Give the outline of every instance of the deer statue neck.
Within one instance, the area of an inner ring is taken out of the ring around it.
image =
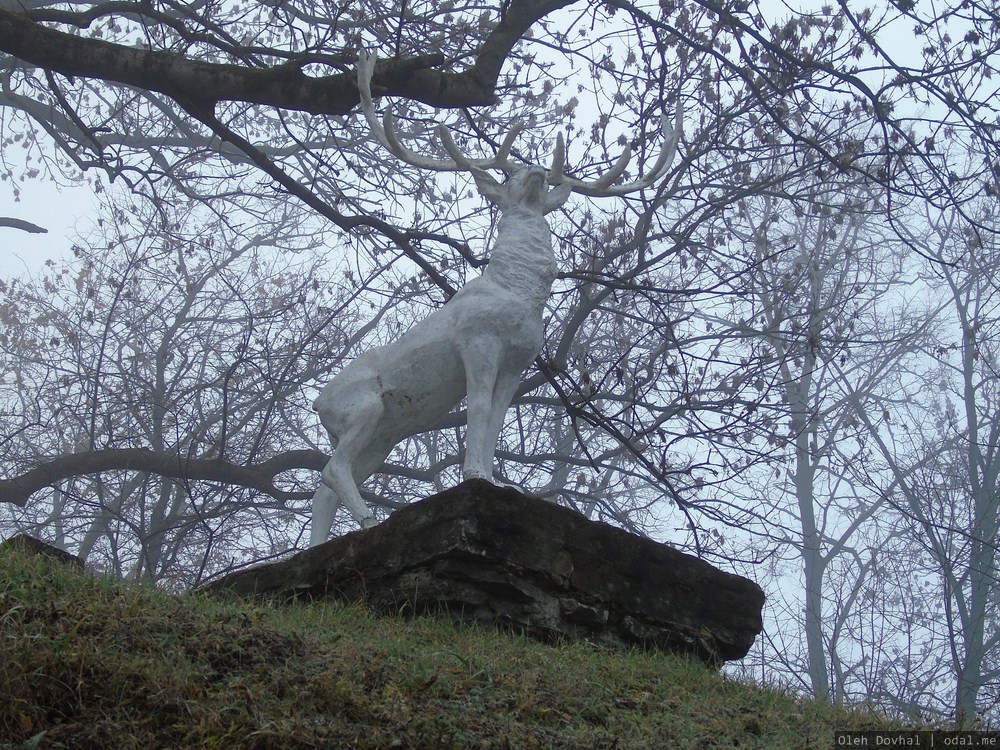
[[[490,281],[515,292],[534,307],[543,308],[548,298],[557,272],[556,259],[552,249],[550,230],[543,214],[516,206],[504,212],[497,226],[496,240],[492,249],[488,265],[482,275]]]
[[[515,293],[524,301],[540,311],[548,299],[556,274],[556,262],[551,243],[551,233],[545,217],[550,192],[546,184],[546,170],[533,166],[512,171],[504,184],[500,184],[481,171],[472,171],[481,194],[502,211],[488,266],[483,275],[487,279]]]

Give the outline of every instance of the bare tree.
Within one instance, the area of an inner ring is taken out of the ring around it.
[[[299,526],[296,501],[309,497],[295,469],[317,470],[328,457],[300,436],[307,411],[303,387],[327,372],[338,350],[351,345],[350,285],[319,284],[316,249],[325,236],[292,210],[274,216],[277,234],[241,236],[221,232],[218,221],[193,208],[137,215],[120,206],[96,235],[109,244],[77,247],[77,261],[34,283],[13,282],[2,290],[4,372],[4,448],[7,465],[37,466],[21,476],[26,484],[58,486],[55,499],[24,496],[24,508],[11,519],[23,528],[58,520],[61,535],[85,556],[93,556],[127,576],[155,578],[195,576],[214,547],[235,555],[246,544],[238,538],[257,539],[263,548],[287,548],[286,532],[260,540],[291,522]],[[285,247],[284,260],[273,251]]]
[[[913,241],[931,261],[925,283],[942,297],[936,338],[926,349],[927,358],[894,382],[894,393],[883,394],[880,400],[899,414],[892,425],[877,426],[858,398],[856,408],[894,481],[893,503],[907,521],[910,534],[924,552],[913,568],[918,575],[934,582],[924,596],[937,610],[946,628],[928,643],[950,668],[954,700],[952,709],[959,725],[971,726],[980,711],[996,709],[996,691],[990,689],[1000,674],[995,658],[1000,639],[997,627],[997,531],[1000,526],[1000,425],[997,421],[998,391],[996,307],[998,303],[997,274],[1000,270],[995,233],[970,228],[956,210],[942,212],[929,207],[912,224],[927,227],[922,237],[914,228]],[[977,225],[996,228],[993,207],[984,200],[975,214]],[[991,702],[983,706],[984,691]]]
[[[723,491],[742,494],[766,505],[766,522],[753,524],[765,549],[781,544],[778,554],[795,560],[784,574],[802,580],[801,598],[787,592],[785,596],[802,608],[789,616],[801,629],[806,649],[800,665],[795,651],[784,647],[773,654],[818,697],[841,699],[849,687],[838,681],[838,660],[852,656],[838,653],[839,624],[853,615],[849,608],[832,608],[831,587],[843,588],[843,580],[833,581],[832,570],[850,571],[853,591],[863,587],[870,561],[880,553],[880,542],[868,550],[862,534],[878,512],[879,502],[866,496],[870,490],[858,465],[863,454],[858,421],[848,394],[869,389],[916,347],[921,318],[907,319],[902,309],[886,310],[905,283],[902,244],[893,245],[873,186],[832,181],[822,185],[806,183],[800,193],[782,198],[767,194],[742,199],[724,224],[733,242],[754,248],[755,256],[744,279],[743,293],[714,315],[704,315],[705,325],[728,329],[760,342],[758,358],[768,366],[751,372],[762,397],[755,406],[764,419],[749,423],[743,449],[758,445],[763,457],[752,470],[729,481]],[[838,566],[841,556],[854,557],[855,565]],[[776,160],[773,168],[780,173],[785,165]]]

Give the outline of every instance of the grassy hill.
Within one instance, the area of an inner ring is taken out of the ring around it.
[[[733,682],[695,663],[658,653],[612,653],[582,644],[544,645],[516,636],[425,619],[380,618],[361,608],[325,603],[279,607],[192,595],[178,597],[85,574],[57,562],[11,550],[0,550],[0,748],[291,748],[554,748],[631,750],[641,748],[832,748],[834,729],[883,728],[883,721],[868,712],[846,712],[825,704],[799,701],[781,692]]]

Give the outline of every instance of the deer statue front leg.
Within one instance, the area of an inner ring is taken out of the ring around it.
[[[493,478],[496,448],[507,411],[520,383],[520,372],[505,371],[502,367],[496,374],[493,387],[480,402],[479,414],[486,415],[482,422],[473,421],[473,412],[472,399],[469,400],[469,419],[466,444],[466,458],[463,471],[464,478],[468,479],[477,477],[485,479],[495,484],[507,486],[505,482],[499,482]]]
[[[491,444],[489,435],[494,407],[494,392],[499,379],[500,355],[499,347],[481,346],[467,346],[464,356],[467,386],[467,411],[466,452],[463,468],[464,479],[481,478],[492,482],[495,441]]]
[[[540,350],[543,336],[540,312],[537,321],[528,316],[519,316],[500,324],[494,317],[489,335],[471,334],[460,345],[460,353],[466,373],[467,405],[466,455],[463,465],[464,479],[481,478],[493,482],[495,451],[506,413],[516,392],[522,374]]]

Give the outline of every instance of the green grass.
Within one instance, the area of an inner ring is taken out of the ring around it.
[[[178,597],[85,574],[55,562],[9,550],[0,550],[0,748],[255,748],[275,750],[286,748],[573,748],[679,748],[831,748],[833,729],[880,729],[887,725],[875,714],[797,700],[783,692],[737,683],[690,661],[650,651],[611,653],[583,644],[542,645],[518,636],[434,620],[374,616],[363,608],[324,603],[278,606],[194,595]]]

